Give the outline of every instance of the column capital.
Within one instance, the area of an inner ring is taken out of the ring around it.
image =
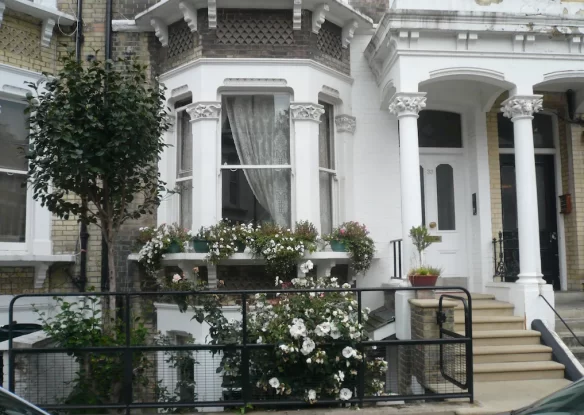
[[[339,133],[343,132],[347,132],[353,135],[356,129],[356,117],[344,114],[343,114],[335,117],[336,131]]]
[[[531,118],[533,114],[542,110],[543,102],[543,95],[516,95],[502,102],[501,110],[503,111],[503,115],[513,120],[529,117]]]
[[[410,93],[398,92],[392,97],[388,108],[390,112],[399,118],[403,116],[418,116],[420,110],[426,107],[426,93],[420,92]]]
[[[186,108],[186,112],[188,113],[191,118],[191,122],[194,122],[206,119],[219,119],[220,115],[221,106],[221,102],[196,102],[191,104]]]
[[[319,122],[322,115],[325,111],[323,105],[307,102],[292,102],[290,105],[290,110],[292,119],[297,120],[305,120]]]

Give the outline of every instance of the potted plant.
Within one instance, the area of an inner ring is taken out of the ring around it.
[[[217,224],[209,228],[207,237],[209,252],[207,256],[207,260],[214,265],[218,264],[221,260],[226,259],[236,252],[240,253],[245,250],[247,237],[253,233],[253,225],[234,225],[224,219]]]
[[[166,231],[169,241],[167,246],[165,242],[166,252],[169,253],[176,253],[185,252],[185,244],[187,244],[190,238],[190,231],[181,227],[177,224],[166,226]],[[160,226],[164,226],[164,224]]]
[[[197,233],[193,236],[192,241],[193,247],[196,253],[209,253],[209,248],[210,228],[205,227],[201,227]]]
[[[313,253],[316,249],[318,238],[318,232],[314,224],[308,221],[298,221],[295,225],[295,229],[294,233],[297,239],[303,242],[305,246],[305,249]]]
[[[333,230],[331,234],[325,237],[325,240],[329,242],[333,251],[338,252],[348,252],[352,264],[352,268],[357,272],[366,272],[370,267],[375,251],[375,245],[373,239],[368,236],[369,232],[365,225],[352,221],[342,224]]]
[[[166,253],[177,253],[185,251],[185,245],[190,239],[191,232],[178,226],[177,224],[170,225],[162,224],[157,228],[141,227],[137,242],[140,248],[138,254],[140,263],[149,276],[156,277],[161,267],[161,261]]]
[[[417,248],[419,265],[408,272],[408,278],[412,286],[434,286],[441,273],[441,269],[429,266],[424,264],[424,252],[434,241],[425,226],[420,226],[416,227],[411,227],[409,235],[413,244]]]

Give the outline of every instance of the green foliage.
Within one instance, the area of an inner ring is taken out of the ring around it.
[[[410,275],[416,275],[423,276],[427,275],[436,276],[440,276],[443,269],[429,266],[422,266],[420,267],[414,268],[407,274]]]
[[[334,229],[332,233],[324,238],[326,241],[338,241],[344,244],[347,249],[352,262],[352,268],[357,272],[365,272],[370,268],[375,252],[375,245],[373,240],[370,236],[366,226],[354,221],[350,221],[342,224],[338,227]]]
[[[247,239],[253,237],[255,231],[252,225],[240,224],[234,225],[228,221],[224,220],[209,228],[205,235],[206,239],[209,243],[210,247],[209,253],[206,258],[211,264],[216,265],[222,260],[228,258],[236,252],[240,247],[244,247],[247,243]]]
[[[170,248],[171,244],[177,245],[180,252],[184,252],[185,246],[191,239],[191,231],[183,228],[176,224],[170,225],[163,224],[156,228],[144,227],[140,228],[140,233],[137,239],[140,249],[138,255],[140,264],[148,275],[153,278],[158,279],[158,272],[162,266],[161,261]]]
[[[409,235],[414,246],[415,246],[418,253],[419,262],[419,266],[409,271],[408,275],[440,275],[442,271],[440,268],[435,268],[430,266],[424,265],[423,256],[424,251],[434,242],[426,227],[422,225],[417,227],[411,227]]]

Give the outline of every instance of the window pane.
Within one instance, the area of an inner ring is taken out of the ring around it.
[[[500,162],[501,194],[502,201],[501,203],[502,209],[503,231],[517,231],[517,205],[515,183],[515,172],[514,155],[500,155]]]
[[[234,172],[230,170],[222,170],[222,217],[237,223],[251,222],[257,224],[273,222],[283,226],[290,227],[291,215],[291,177],[289,169],[241,169]]]
[[[420,168],[420,173],[421,193],[421,199],[422,221],[422,225],[424,225],[424,227],[426,223],[425,220],[425,184],[424,169],[421,165]]]
[[[554,130],[552,116],[545,114],[535,114],[532,123],[533,127],[534,145],[535,148],[554,148]],[[498,122],[499,148],[514,148],[514,133],[512,120],[504,116],[503,113],[499,113],[497,118]]]
[[[223,98],[223,112],[221,146],[222,150],[222,164],[267,165],[273,164],[286,165],[290,164],[290,144],[289,95],[242,95],[240,96],[228,96]]]
[[[24,175],[11,175],[0,172],[0,242],[25,242],[26,220],[26,197],[27,189],[21,185],[27,180]]]
[[[332,120],[334,115],[333,112],[333,106],[323,102],[318,102],[324,106],[325,113],[321,117],[321,121],[319,125],[319,167],[330,169],[335,169],[334,163],[333,138]]]
[[[178,134],[178,166],[177,177],[188,177],[192,175],[192,132],[191,128],[190,117],[186,111],[182,111],[177,114]]]
[[[187,229],[192,229],[192,180],[179,182],[180,196],[180,226]]]
[[[453,170],[451,166],[447,164],[441,164],[436,169],[437,197],[438,223],[438,228],[441,230],[455,230],[455,204],[454,191]]]
[[[27,121],[24,113],[25,105],[16,103],[9,101],[0,100],[0,168],[25,171],[27,170],[27,161],[25,157],[28,145],[28,140]]]
[[[321,233],[323,236],[332,232],[333,222],[332,195],[332,186],[333,174],[331,173],[321,171],[319,174],[320,184],[320,207]]]
[[[462,138],[461,119],[460,115],[455,113],[442,111],[425,110],[420,112],[418,120],[418,125],[419,147],[426,147],[451,148],[462,148]]]

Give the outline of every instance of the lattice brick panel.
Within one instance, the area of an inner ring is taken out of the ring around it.
[[[342,29],[328,22],[324,22],[318,34],[317,41],[317,47],[321,52],[338,60],[342,60],[343,55],[342,42]]]
[[[0,50],[10,53],[29,57],[40,58],[40,38],[38,34],[24,30],[5,24],[0,28]]]
[[[195,34],[191,32],[187,24],[183,19],[178,22],[173,24],[168,27],[169,36],[168,49],[168,58],[179,56],[194,49],[195,45]]]
[[[263,19],[257,15],[253,16],[239,15],[227,15],[224,20],[219,20],[217,28],[217,44],[232,45],[290,45],[294,44],[294,40],[292,22],[286,15],[278,16],[279,15],[272,16],[268,19]]]

